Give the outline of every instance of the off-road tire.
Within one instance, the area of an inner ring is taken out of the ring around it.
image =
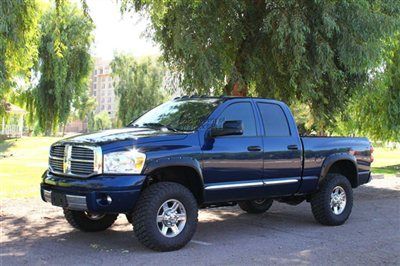
[[[75,228],[82,231],[87,232],[96,232],[103,231],[109,228],[114,223],[118,216],[118,214],[107,214],[103,217],[99,219],[95,220],[89,218],[84,211],[79,211],[64,209],[64,215],[69,224]]]
[[[192,238],[196,230],[198,218],[198,210],[197,201],[189,189],[180,184],[171,182],[160,182],[152,185],[144,190],[134,208],[132,218],[134,231],[137,238],[144,246],[157,251],[170,251],[177,250],[185,246]],[[157,219],[158,211],[162,204],[171,199],[175,199],[181,202],[186,210],[186,224],[180,233],[173,237],[167,237],[162,234],[158,228]]]
[[[131,213],[129,213],[125,215],[128,222],[131,224],[133,223],[133,218]]]
[[[261,200],[255,200],[239,202],[238,204],[239,206],[242,210],[248,212],[246,213],[258,214],[266,212],[272,206],[273,202],[273,200],[271,199],[264,199],[264,201],[262,202],[258,202]]]
[[[346,222],[351,212],[353,203],[353,194],[352,187],[348,179],[344,176],[340,174],[328,174],[326,178],[323,180],[319,186],[319,191],[312,195],[310,201],[313,215],[317,222],[324,225],[334,226],[341,225]],[[346,194],[346,205],[342,213],[336,215],[332,210],[330,206],[331,196],[333,189],[338,186],[343,188]]]

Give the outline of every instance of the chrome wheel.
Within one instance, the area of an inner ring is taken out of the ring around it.
[[[332,211],[335,215],[340,215],[344,210],[346,206],[346,194],[344,189],[340,186],[337,186],[332,190],[330,202],[330,207]]]
[[[105,218],[105,214],[99,214],[87,212],[85,212],[86,217],[90,219],[91,220],[99,220],[103,218],[104,216]]]
[[[171,199],[164,202],[159,209],[157,213],[157,218],[156,220],[158,228],[162,235],[169,237],[174,237],[181,233],[185,226],[187,218],[186,214],[186,210],[181,202],[175,199]]]

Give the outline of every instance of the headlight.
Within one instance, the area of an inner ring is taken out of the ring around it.
[[[135,150],[128,150],[130,151],[111,152],[113,153],[104,154],[104,168],[103,172],[111,174],[140,174],[143,168],[146,159],[146,155]]]

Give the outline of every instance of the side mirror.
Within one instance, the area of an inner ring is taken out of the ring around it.
[[[240,120],[233,120],[231,121],[225,121],[222,128],[214,128],[216,127],[211,128],[211,136],[214,137],[220,136],[235,135],[242,135],[243,133],[243,128],[242,121]]]

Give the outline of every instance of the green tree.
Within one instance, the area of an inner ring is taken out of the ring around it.
[[[0,97],[1,101],[6,98],[10,90],[15,84],[16,78],[29,79],[30,70],[35,64],[37,57],[37,47],[39,34],[38,30],[38,26],[41,10],[36,0],[26,0],[22,1],[8,0],[2,0],[0,3]],[[0,101],[0,115],[4,110],[4,105]]]
[[[85,120],[86,121],[88,122],[92,116],[96,106],[96,100],[95,98],[90,96],[88,91],[86,91],[82,93],[82,94],[78,99],[73,102],[73,107],[74,111],[72,115],[73,117],[79,119],[83,124]]]
[[[94,27],[92,22],[81,9],[67,1],[62,1],[52,8],[43,16],[40,24],[42,33],[40,40],[39,51],[39,66],[40,78],[38,86],[33,91],[33,98],[36,115],[40,128],[48,135],[55,130],[58,124],[65,124],[69,116],[73,102],[79,100],[79,97],[88,89],[88,78],[92,65],[89,50],[92,40],[92,31]]]
[[[298,101],[309,105],[319,129],[325,128],[346,105],[347,100],[354,92],[359,84],[363,84],[368,77],[367,73],[371,68],[375,67],[380,54],[380,40],[393,33],[399,25],[400,1],[394,0],[359,0],[355,1],[341,0],[336,1],[326,0],[218,0],[164,0],[160,1],[144,0],[122,0],[122,12],[133,10],[146,12],[151,18],[155,41],[160,44],[166,62],[179,73],[182,86],[189,92],[205,93],[250,95],[275,98],[291,103]]]
[[[336,129],[339,133],[346,134],[354,134],[367,136],[374,140],[393,141],[400,141],[400,32],[395,37],[386,42],[384,55],[382,65],[370,73],[371,78],[357,93],[350,102]]]
[[[94,116],[93,123],[93,129],[90,128],[92,132],[93,131],[98,131],[102,130],[109,129],[111,128],[112,122],[108,113],[106,112],[108,111],[102,111]]]
[[[163,99],[162,86],[164,71],[162,66],[154,59],[146,57],[141,60],[137,60],[131,56],[127,55],[116,55],[111,63],[112,73],[115,81],[115,88],[116,94],[119,99],[118,116],[119,120],[125,125],[133,119],[137,117],[147,110],[152,108],[161,103]]]

